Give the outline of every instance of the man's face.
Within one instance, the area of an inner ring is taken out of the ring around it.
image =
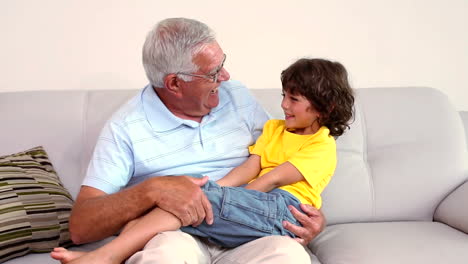
[[[192,117],[202,117],[210,112],[212,108],[216,107],[219,103],[219,96],[218,89],[221,82],[229,80],[230,76],[226,69],[222,65],[224,58],[224,53],[216,41],[208,45],[193,58],[193,62],[199,67],[199,71],[192,73],[198,75],[212,75],[219,71],[217,82],[214,82],[209,79],[198,77],[192,77],[192,81],[187,82],[180,80],[180,85],[183,98],[181,107],[185,115]]]

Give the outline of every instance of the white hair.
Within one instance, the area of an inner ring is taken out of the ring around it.
[[[143,55],[142,53],[143,64],[148,80],[153,87],[164,88],[164,80],[165,76],[172,73],[183,72],[192,73],[198,71],[198,66],[192,62],[193,57],[208,44],[215,41],[215,36],[213,31],[205,24],[196,20],[184,18],[170,18],[161,21],[149,32],[143,47]],[[192,77],[183,75],[179,76],[186,81],[190,81]]]

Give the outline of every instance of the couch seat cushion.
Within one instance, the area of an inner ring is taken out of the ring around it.
[[[344,224],[329,226],[309,245],[312,251],[323,264],[334,263],[387,264],[414,264],[465,263],[468,258],[468,236],[463,233],[444,224],[435,222],[384,222],[380,223],[364,223]]]
[[[1,264],[30,264],[28,263],[35,264],[58,264],[58,261],[51,258],[49,253],[38,253],[34,254],[30,254],[17,258],[12,259]],[[116,237],[112,236],[103,240],[78,246],[73,246],[69,248],[71,250],[88,252],[96,249],[108,243]]]

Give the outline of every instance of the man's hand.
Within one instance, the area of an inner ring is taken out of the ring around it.
[[[182,176],[162,176],[148,179],[138,184],[113,194],[108,194],[98,189],[87,186],[82,186],[74,205],[70,218],[69,227],[71,238],[75,244],[82,244],[100,240],[117,232],[130,221],[143,215],[150,210],[157,206],[177,216],[181,221],[183,225],[199,225],[205,218],[207,223],[211,224],[213,221],[213,215],[210,203],[199,187],[207,182],[207,177],[201,178],[202,179]]]
[[[208,224],[212,224],[213,220],[213,216],[211,204],[199,186],[203,186],[208,181],[208,177],[199,178],[195,178],[187,176],[166,176],[164,177],[156,177],[154,178],[157,183],[148,185],[149,191],[155,198],[155,206],[156,206],[175,215],[181,221],[183,226],[191,225],[196,226],[200,224],[205,220]]]
[[[326,224],[325,219],[321,211],[310,205],[301,204],[300,207],[306,214],[302,213],[293,206],[288,206],[288,207],[293,215],[302,225],[302,227],[294,225],[287,221],[283,221],[283,226],[288,230],[295,234],[297,237],[293,238],[301,244],[305,246],[311,242],[324,228]]]

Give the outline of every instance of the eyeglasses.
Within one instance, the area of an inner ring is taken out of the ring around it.
[[[189,76],[202,78],[210,80],[214,83],[216,83],[218,80],[219,75],[224,65],[224,63],[226,59],[226,54],[224,54],[222,62],[219,66],[214,69],[214,73],[206,75],[201,75],[189,73],[179,72],[175,73],[178,75],[185,75]]]

